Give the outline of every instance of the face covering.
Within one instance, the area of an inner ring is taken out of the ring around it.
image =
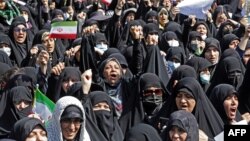
[[[11,48],[7,47],[3,47],[5,48],[0,48],[0,50],[4,51],[9,57],[11,53]]]
[[[198,44],[190,44],[190,48],[192,52],[195,52],[197,50],[198,46]]]
[[[107,44],[97,44],[96,47],[97,48],[103,51],[104,53],[108,48]]]
[[[200,56],[202,54],[203,50],[202,49],[198,47],[195,51],[194,54],[198,56]]]
[[[201,37],[204,41],[207,37],[207,35],[202,35]]]
[[[210,74],[206,74],[200,73],[200,80],[202,84],[209,84],[211,76]]]
[[[152,95],[148,96],[144,96],[143,99],[143,104],[145,112],[149,115],[151,115],[155,108],[162,103],[162,96],[155,95],[154,92]]]
[[[110,139],[110,135],[112,134],[113,130],[113,124],[114,122],[111,116],[111,112],[109,111],[101,110],[97,110],[99,111],[94,111],[95,116],[97,121],[97,124],[99,128],[103,134],[107,139]]]
[[[170,47],[179,47],[179,42],[176,40],[169,40],[171,41],[167,41]]]
[[[170,61],[168,61],[168,69],[173,71],[174,70],[180,66],[182,64]]]
[[[230,73],[228,76],[228,80],[229,84],[233,85],[236,89],[237,87],[240,82],[241,73],[237,72],[233,72],[235,73]]]

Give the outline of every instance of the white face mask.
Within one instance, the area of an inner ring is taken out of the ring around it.
[[[231,19],[233,14],[229,12],[228,14]]]
[[[211,74],[208,74],[200,73],[200,79],[203,85],[204,84],[209,84],[211,76],[209,75]]]
[[[4,51],[9,57],[11,53],[11,48],[7,47],[3,47],[5,48],[0,48],[0,50]]]
[[[202,35],[201,37],[204,41],[207,37],[207,35]]]
[[[171,40],[167,41],[170,47],[179,47],[179,42],[176,40]]]
[[[97,44],[96,47],[97,48],[103,51],[103,52],[107,50],[108,48],[107,44],[106,44],[100,43],[102,44]]]
[[[22,15],[24,18],[27,23],[28,21],[28,15]]]
[[[179,63],[173,62],[173,64],[175,68],[175,69],[179,67],[181,64]]]

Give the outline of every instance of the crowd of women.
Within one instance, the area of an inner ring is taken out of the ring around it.
[[[243,120],[247,125],[250,120],[250,60],[250,28],[247,17],[246,0],[214,0],[206,14],[206,19],[199,19],[194,15],[186,15],[179,10],[178,4],[186,0],[113,0],[112,2],[103,0],[0,0],[0,140],[33,141],[162,141],[211,141],[224,130],[224,125],[232,125]],[[51,24],[66,21],[77,21],[77,39],[57,38],[51,38],[50,34]],[[56,104],[51,117],[47,120],[41,115],[34,111],[35,93],[37,88]]]

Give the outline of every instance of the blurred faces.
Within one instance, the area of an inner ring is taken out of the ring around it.
[[[71,86],[76,82],[76,80],[70,79],[68,80],[63,81],[62,86],[63,89],[65,93],[66,93]]]
[[[93,111],[98,111],[102,110],[107,111],[111,111],[110,108],[110,106],[106,103],[108,102],[102,102],[95,104],[93,107]]]
[[[229,43],[229,48],[236,49],[239,43],[239,40],[234,40],[232,41],[231,41],[230,45]]]
[[[49,35],[43,35],[42,43],[47,49],[49,53],[52,53],[54,51],[55,47],[55,40],[53,38],[49,38]],[[49,34],[45,32],[44,34]]]
[[[9,57],[11,53],[11,49],[9,45],[4,43],[1,43],[0,46],[0,50],[5,52]]]
[[[6,6],[6,2],[4,0],[0,0],[0,10],[4,10]]]
[[[37,126],[31,131],[29,135],[26,139],[25,141],[47,141],[48,139],[47,138],[46,131],[43,130],[45,129],[42,129],[39,125]]]
[[[207,29],[205,25],[201,24],[197,26],[196,31],[200,33],[202,35],[207,35]]]
[[[216,47],[210,47],[206,50],[205,54],[205,58],[213,64],[217,64],[219,59],[219,52]]]
[[[187,137],[187,133],[182,129],[176,126],[173,126],[169,132],[169,136],[171,141],[186,141]]]
[[[122,69],[120,65],[121,64],[119,64],[115,61],[114,60],[110,60],[105,66],[103,71],[103,75],[107,82],[112,86],[113,86],[120,80],[122,73]]]
[[[250,57],[250,49],[246,49],[243,56],[243,62],[246,66]]]
[[[135,13],[131,12],[127,15],[126,20],[128,22],[133,21],[135,18]]]
[[[223,22],[227,21],[227,15],[226,17],[225,13],[222,12],[218,14],[216,18],[216,23],[219,24],[223,23]]]
[[[169,22],[168,17],[168,13],[166,9],[162,9],[159,13],[158,19],[160,24],[162,25],[160,26],[165,26],[165,24],[167,24]]]
[[[175,99],[177,107],[179,110],[185,110],[189,112],[192,112],[196,104],[196,102],[194,98],[189,94],[185,92],[179,92],[176,97]]]
[[[147,36],[146,41],[148,46],[149,45],[157,45],[158,44],[158,40],[159,36],[158,33],[149,33]]]
[[[15,101],[14,104],[16,108],[20,111],[26,108],[31,105],[31,102],[30,101],[22,100],[20,101]]]
[[[20,24],[21,25],[17,25],[14,29],[14,33],[13,31],[14,38],[17,43],[21,43],[21,44],[25,42],[27,35],[27,29],[24,25]]]
[[[61,120],[61,127],[63,138],[68,141],[73,141],[75,138],[80,129],[82,123],[81,119],[75,118],[70,118],[72,119],[67,119]]]
[[[237,110],[239,102],[238,101],[238,97],[234,94],[233,94],[229,96],[224,100],[223,105],[227,116],[230,121],[235,121],[236,115]]]

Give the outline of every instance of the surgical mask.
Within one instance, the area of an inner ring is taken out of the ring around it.
[[[173,71],[174,70],[180,66],[182,64],[170,61],[168,61],[168,69]]]
[[[171,41],[167,41],[170,47],[179,47],[179,42],[176,40],[169,40]]]
[[[28,15],[22,15],[24,18],[27,23],[28,21]]]
[[[200,73],[200,80],[202,84],[209,84],[211,77],[211,75],[209,74]]]
[[[230,17],[231,19],[233,14],[230,12],[228,12],[229,17]]]
[[[96,47],[97,48],[103,51],[104,53],[108,48],[107,44],[97,44]]]
[[[200,56],[202,54],[203,50],[203,48],[202,50],[199,46],[195,51],[194,54],[198,56]]]
[[[190,44],[190,48],[192,52],[195,52],[197,50],[198,46],[198,44]]]
[[[11,53],[11,48],[7,47],[3,47],[5,48],[0,48],[0,50],[4,51],[9,57]]]
[[[207,37],[207,35],[202,35],[201,37],[204,41]]]

